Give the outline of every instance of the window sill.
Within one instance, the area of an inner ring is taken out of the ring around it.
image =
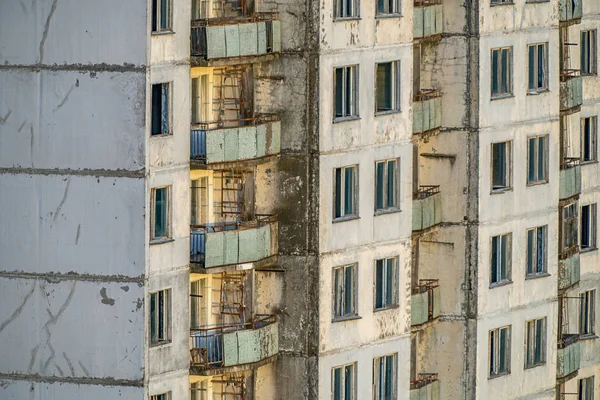
[[[550,0],[527,0],[526,3],[527,4],[546,3],[550,3]]]
[[[581,72],[580,75],[582,77],[596,77],[598,76],[597,72],[585,73]]]
[[[360,219],[360,217],[356,215],[350,215],[352,216],[347,216],[334,219],[333,219],[332,223],[337,223],[349,221],[356,220]]]
[[[151,134],[150,136],[151,140],[153,138],[168,138],[173,136],[173,133],[171,132],[164,134]]]
[[[151,342],[150,345],[151,348],[156,348],[166,346],[171,344],[172,342],[171,340],[167,340],[165,341]]]
[[[547,185],[548,183],[547,179],[546,181],[528,182],[526,186],[529,187],[535,187],[543,185]]]
[[[581,247],[579,253],[587,253],[595,251],[599,250],[598,249],[597,247]]]
[[[579,341],[588,340],[593,340],[598,338],[598,337],[595,333],[591,333],[589,334],[580,334],[579,339]]]
[[[400,109],[393,109],[395,110],[377,111],[374,113],[375,117],[389,115],[394,114],[398,114],[400,113]]]
[[[352,316],[348,316],[336,318],[332,319],[331,323],[336,323],[340,322],[351,321],[355,320],[362,319],[362,317],[358,315],[350,315]]]
[[[391,13],[387,14],[376,14],[375,19],[384,19],[397,18],[401,18],[403,15],[399,13]]]
[[[333,119],[333,123],[340,123],[350,121],[360,120],[360,117],[358,116],[349,116],[347,117],[337,117]]]
[[[597,164],[600,162],[597,160],[589,160],[583,161],[583,159],[580,163],[580,165],[592,165]]]
[[[375,313],[387,311],[399,309],[400,308],[399,304],[396,304],[392,305],[380,308],[374,308],[373,311]]]
[[[171,238],[156,238],[158,239],[154,239],[150,240],[149,244],[152,245],[158,245],[171,242],[174,242],[175,240]]]
[[[508,187],[504,188],[492,189],[490,193],[491,195],[504,194],[504,193],[512,191],[512,187]]]
[[[510,371],[506,371],[508,372],[504,372],[488,376],[488,380],[489,380],[505,376],[510,375]]]
[[[546,361],[542,361],[544,362],[537,363],[529,366],[526,365],[524,368],[524,370],[529,370],[533,369],[537,367],[545,366],[546,365]]]
[[[174,35],[175,33],[175,31],[171,30],[165,30],[163,31],[152,31],[151,36],[159,36],[170,35]]]
[[[382,215],[393,214],[401,212],[401,209],[399,208],[391,208],[387,209],[376,210],[373,216],[378,216]]]
[[[505,6],[513,6],[516,4],[513,2],[506,2],[502,3],[492,3],[491,2],[490,7]]]
[[[528,91],[527,94],[529,96],[535,96],[547,93],[551,92],[550,91],[550,90],[546,88],[543,88],[543,89]]]
[[[359,16],[350,16],[348,17],[335,17],[333,20],[334,23],[337,22],[357,21],[360,21],[362,18]]]
[[[500,287],[509,285],[513,283],[513,281],[511,280],[507,280],[499,282],[496,283],[492,283],[489,285],[489,289],[492,289]]]
[[[525,280],[533,280],[548,277],[552,275],[546,272],[542,272],[540,273],[530,274],[526,275]]]
[[[505,99],[514,98],[515,96],[511,93],[505,93],[507,94],[502,94],[492,95],[492,98],[491,96],[490,101],[502,100]]]

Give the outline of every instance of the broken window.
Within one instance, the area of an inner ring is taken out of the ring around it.
[[[579,379],[578,384],[578,400],[594,400],[594,376],[585,378]]]
[[[534,276],[538,274],[542,274],[547,272],[547,226],[541,226],[527,230],[527,276]]]
[[[580,329],[579,333],[582,335],[591,335],[595,334],[595,290],[590,290],[580,294]]]
[[[151,224],[152,230],[151,240],[166,238],[169,236],[169,223],[168,219],[169,215],[169,187],[158,188],[152,189],[152,208],[153,208],[151,216],[153,220]]]
[[[494,284],[511,281],[511,244],[512,234],[510,233],[492,237],[491,242],[491,276],[490,283]]]
[[[152,32],[162,32],[171,30],[171,0],[153,0],[152,5]]]
[[[376,113],[382,113],[394,111],[399,111],[399,96],[400,92],[399,77],[399,62],[395,61],[393,62],[380,63],[376,64]]]
[[[171,289],[165,289],[150,294],[150,328],[151,344],[158,344],[171,341]]]
[[[581,124],[582,137],[581,138],[581,161],[584,162],[597,161],[597,116],[583,118]]]
[[[544,135],[528,138],[528,167],[527,184],[538,184],[547,182],[548,159],[547,155],[548,151],[548,135]]]
[[[356,400],[356,363],[352,363],[345,365],[336,367],[332,369],[332,400]]]
[[[164,135],[170,133],[170,120],[169,116],[170,112],[170,92],[170,83],[152,84],[152,91],[151,95],[152,101],[151,130],[151,135]]]
[[[578,246],[578,205],[576,201],[562,207],[561,229],[562,241],[562,251],[564,252]]]
[[[510,188],[511,184],[511,141],[506,142],[492,143],[492,166],[491,164],[492,172],[492,191],[502,191]]]
[[[336,168],[334,171],[335,190],[334,195],[334,219],[337,219],[352,216],[356,216],[358,208],[356,203],[357,189],[357,181],[358,165]]]
[[[358,81],[358,66],[354,65],[355,66],[350,66],[335,68],[334,75],[334,90],[335,118],[358,117]]]
[[[581,249],[586,250],[595,249],[596,247],[597,205],[598,204],[589,204],[581,207]]]
[[[505,47],[503,48],[492,49],[491,87],[492,97],[501,96],[512,94],[512,47]]]
[[[335,268],[334,267],[333,274],[333,319],[341,319],[357,315],[356,314],[356,264],[353,264]]]
[[[398,197],[398,159],[389,159],[389,160],[376,161],[375,170],[376,179],[375,184],[375,211],[379,211],[399,208]]]
[[[381,400],[396,399],[396,391],[397,375],[396,371],[397,365],[397,353],[388,355],[380,357],[374,358],[373,363],[373,386],[374,390],[373,397],[374,400]]]
[[[548,76],[547,78],[548,64],[547,43],[528,45],[528,64],[529,68],[528,81],[528,88],[530,92],[537,92],[545,90],[548,88]]]
[[[490,377],[510,373],[510,350],[511,346],[510,342],[511,330],[511,325],[499,328],[489,331],[489,348],[490,352],[489,363],[489,373]]]
[[[525,367],[530,368],[538,365],[545,364],[546,360],[546,317],[528,321],[526,322],[526,335],[525,342],[526,354]]]
[[[335,19],[350,18],[354,18],[359,17],[360,13],[359,12],[359,0],[335,0]]]
[[[400,7],[399,0],[377,0],[377,15],[400,14]]]
[[[385,309],[397,305],[397,266],[398,258],[394,257],[390,258],[376,260],[375,267],[375,302],[374,306],[375,310]]]
[[[598,31],[594,30],[581,31],[581,74],[588,75],[595,75],[597,72],[597,46],[596,42],[597,38],[597,32]]]

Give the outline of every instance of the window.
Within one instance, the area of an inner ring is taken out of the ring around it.
[[[581,161],[584,162],[597,161],[597,116],[592,116],[594,117],[583,118],[581,124],[582,137],[581,138]]]
[[[378,357],[373,360],[373,386],[374,390],[373,397],[374,400],[387,400],[396,399],[396,386],[397,376],[396,372],[397,354],[385,355],[387,356]]]
[[[358,117],[358,66],[354,65],[355,66],[348,66],[335,69],[334,88],[335,119],[353,117]]]
[[[212,106],[210,93],[209,76],[208,74],[204,74],[199,77],[192,78],[192,102],[191,123],[197,124],[213,120],[212,115]]]
[[[359,0],[335,0],[335,19],[350,18],[356,18],[360,16],[359,9]]]
[[[495,284],[510,281],[511,279],[511,233],[506,234],[492,237],[491,244],[491,284]]]
[[[332,400],[356,400],[356,363],[353,363],[342,366],[336,367],[332,369]]]
[[[585,75],[595,75],[597,72],[597,61],[596,56],[597,50],[596,45],[597,47],[596,40],[597,32],[598,31],[594,30],[581,31],[581,73]]]
[[[597,204],[589,204],[581,207],[581,250],[590,249],[594,249],[596,248],[597,208]]]
[[[171,337],[171,289],[167,289],[156,292],[150,294],[150,321],[151,325],[150,330],[151,340],[151,344],[158,344],[170,341]]]
[[[533,137],[528,138],[528,184],[535,184],[547,182],[548,158],[547,156],[548,152],[548,135]]]
[[[577,246],[578,242],[577,234],[578,230],[578,206],[576,201],[572,203],[567,205],[562,208],[562,220],[561,218],[562,225],[561,229],[562,239],[562,248],[563,252]]]
[[[152,204],[153,208],[151,216],[151,240],[168,238],[170,233],[169,214],[170,216],[169,207],[169,203],[170,187],[164,187],[152,189]]]
[[[160,395],[155,395],[151,396],[151,400],[171,400],[171,392],[167,392],[169,393],[158,394]]]
[[[527,230],[527,275],[531,276],[539,274],[546,273],[547,269],[547,226],[541,226]]]
[[[492,49],[492,59],[491,82],[492,97],[501,96],[512,94],[512,47]]]
[[[376,14],[379,15],[400,14],[400,7],[399,0],[377,0],[377,10]]]
[[[355,264],[338,267],[333,270],[333,319],[341,319],[357,315],[356,314],[356,270],[357,268],[356,264]]]
[[[378,211],[389,209],[395,209],[399,208],[398,199],[398,161],[397,159],[389,159],[389,160],[376,161],[375,172],[376,177],[375,188],[375,210]]]
[[[152,135],[165,135],[170,133],[170,87],[170,83],[152,84],[152,91],[151,95],[152,101],[151,132]]]
[[[385,309],[397,305],[397,269],[398,258],[376,259],[375,268],[375,310]]]
[[[400,103],[399,99],[400,95],[399,62],[395,61],[393,62],[380,63],[376,64],[376,106],[375,113],[382,113],[399,111],[400,107],[399,108]]]
[[[595,290],[590,290],[580,294],[580,335],[591,335],[595,334]]]
[[[547,43],[528,45],[528,88],[529,92],[537,92],[545,90],[548,88],[548,75],[547,77],[548,65],[547,61],[548,57],[547,48]]]
[[[527,321],[526,326],[526,335],[525,342],[526,354],[525,367],[529,368],[546,363],[546,317],[543,318]]]
[[[489,0],[491,1],[491,5],[508,4],[513,4],[513,0]]]
[[[594,376],[585,378],[579,379],[578,384],[578,400],[594,400]]]
[[[357,165],[344,167],[334,169],[335,188],[334,199],[334,218],[337,219],[357,215],[356,195],[358,191],[357,177],[358,169]]]
[[[507,141],[507,142],[492,143],[492,191],[503,191],[511,187],[511,142]]]
[[[171,0],[153,0],[152,7],[152,32],[162,32],[171,30]]]
[[[489,359],[490,377],[506,374],[510,373],[510,353],[511,345],[510,343],[511,329],[510,325],[505,327],[494,329],[489,332],[489,341],[490,357]]]

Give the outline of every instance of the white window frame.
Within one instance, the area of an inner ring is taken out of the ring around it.
[[[540,93],[548,90],[548,85],[549,79],[548,75],[549,71],[548,64],[548,42],[543,43],[528,44],[527,48],[528,66],[528,73],[527,77],[528,81],[528,93]],[[539,54],[541,48],[543,58],[542,61],[543,65],[542,66],[543,81],[542,86],[538,86],[539,78]],[[530,59],[531,55],[531,48],[533,48],[533,72],[530,68],[532,63]],[[533,73],[535,80],[532,87],[531,77]]]
[[[360,0],[334,0],[334,21],[340,20],[355,19],[360,18]]]
[[[161,33],[168,33],[172,32],[172,8],[173,4],[172,0],[152,0],[152,9],[153,13],[152,28],[152,34]],[[163,2],[167,3],[166,10],[167,8],[167,26],[163,28],[160,23],[162,18],[162,8],[161,6]],[[156,7],[156,10],[153,8]]]
[[[499,98],[512,96],[513,92],[513,46],[504,46],[506,47],[495,48],[491,49],[490,68],[491,77],[490,82],[491,98]],[[507,90],[502,92],[502,86],[504,71],[502,66],[504,58],[503,53],[508,57],[507,66],[508,70],[506,73],[506,81]],[[498,52],[498,58],[497,71],[494,70],[494,65],[493,61],[495,52]],[[496,81],[497,87],[497,92],[494,93],[494,81]]]
[[[510,374],[511,370],[511,343],[512,339],[511,336],[512,332],[511,325],[505,326],[490,330],[488,334],[489,340],[489,352],[488,350],[489,360],[488,364],[489,370],[489,378]],[[506,343],[501,344],[505,346],[505,370],[500,372],[500,349],[501,345],[500,340],[500,332],[504,330],[506,331]]]
[[[394,61],[389,61],[376,63],[375,68],[375,115],[383,115],[392,113],[396,113],[400,111],[400,106],[401,86],[400,82],[401,78],[400,71],[400,62],[396,60]],[[392,78],[391,86],[385,89],[390,91],[389,95],[390,95],[392,101],[391,108],[387,109],[379,109],[379,100],[377,90],[379,85],[378,78],[379,78],[378,71],[379,66],[385,64],[391,64]]]
[[[172,290],[168,288],[149,293],[150,317],[150,345],[160,345],[172,342],[171,341],[172,335]],[[152,321],[152,306],[154,305],[156,312],[155,321]],[[161,331],[160,327],[160,317],[162,313],[163,326]],[[162,293],[163,300],[162,309],[160,306],[160,297]],[[156,333],[156,338],[152,337],[153,328]]]
[[[546,364],[547,328],[547,321],[546,317],[530,320],[526,322],[525,337],[525,368],[527,369]],[[538,345],[541,346],[540,350],[540,360],[534,360],[538,349]],[[537,338],[539,333],[539,337],[540,343],[538,343]]]
[[[358,363],[354,362],[334,367],[331,372],[331,400],[345,400],[349,398],[351,400],[357,400],[356,392],[357,380],[357,375],[356,371]],[[335,396],[335,374],[336,370],[340,370],[339,396],[337,399]],[[349,386],[352,392],[349,397],[346,396],[345,390],[346,386],[346,370],[348,370],[350,376],[351,382]]]
[[[597,75],[597,30],[593,29],[594,30],[581,30],[581,44],[580,48],[581,58],[580,62],[581,72],[582,75]],[[583,38],[587,36],[587,40]]]
[[[332,321],[337,321],[355,317],[358,315],[358,284],[357,280],[358,274],[358,265],[354,263],[333,268],[332,275]],[[346,274],[349,269],[352,274],[352,288],[350,288],[351,298],[350,300],[351,304],[350,311],[346,313],[346,307],[347,303],[346,294],[349,289],[346,285]],[[336,276],[341,273],[341,279],[336,282]]]
[[[585,291],[580,293],[580,326],[579,333],[582,335],[595,335],[596,292],[595,288],[591,290]]]
[[[334,68],[333,83],[333,121],[337,122],[349,119],[355,119],[359,118],[359,67],[356,63],[355,65],[349,65]],[[337,116],[337,99],[338,93],[337,86],[337,74],[339,70],[343,71],[342,80],[342,87],[341,91],[342,95],[342,111],[341,115]],[[348,85],[350,85],[350,92],[349,90],[350,99],[348,99]],[[348,103],[350,103],[350,109],[348,112],[347,107]],[[350,82],[347,81],[349,76]]]
[[[597,116],[589,116],[591,117],[581,118],[581,162],[584,163],[590,162],[594,162],[598,161],[598,123]],[[586,147],[589,148],[589,158],[585,158],[586,150],[585,152]]]
[[[492,235],[490,243],[490,286],[494,286],[504,284],[512,281],[511,269],[512,259],[512,233],[507,233],[499,235],[493,236]],[[499,249],[495,260],[494,261],[493,249],[495,239],[498,243],[497,248]],[[506,270],[505,273],[506,278],[502,279],[502,263],[504,259],[506,260],[505,265]],[[506,246],[505,246],[507,254],[502,254],[502,243],[506,241]],[[496,262],[496,276],[493,275],[493,266]]]
[[[397,399],[397,374],[398,352],[377,357],[373,359],[373,400],[380,400]],[[392,374],[393,379],[391,396],[385,392],[385,388],[387,385],[385,372],[389,362],[392,362]],[[381,371],[384,371],[383,376],[382,375]]]
[[[375,0],[375,7],[376,17],[385,16],[401,16],[401,0]],[[379,4],[381,1],[385,9],[380,13]]]
[[[548,182],[549,145],[549,135],[540,135],[527,137],[527,185],[533,185],[544,184]],[[542,150],[543,158],[542,173],[543,175],[542,179],[537,179],[540,171],[539,169],[540,141],[542,141],[543,148]],[[532,163],[531,156],[531,149],[532,144],[534,148],[533,173],[535,180],[530,180],[530,176]]]
[[[169,240],[172,236],[172,228],[171,224],[172,212],[171,208],[172,188],[171,186],[163,186],[159,187],[151,188],[151,202],[150,206],[151,210],[150,221],[150,242],[160,242],[165,240]],[[160,189],[164,189],[166,196],[166,207],[165,236],[156,236],[156,191]]]
[[[396,307],[398,304],[398,267],[399,257],[391,257],[375,260],[374,267],[374,280],[373,285],[374,299],[373,306],[375,311],[385,310]],[[381,293],[378,293],[377,288],[377,281],[378,269],[381,264],[382,275],[381,284]],[[391,276],[392,281],[391,284],[391,299],[389,304],[387,301],[389,287],[388,289],[388,276]],[[381,298],[381,306],[378,308],[377,303],[379,298]],[[386,273],[391,266],[391,274]]]
[[[526,260],[527,266],[526,277],[534,277],[541,274],[547,274],[548,231],[548,226],[544,225],[528,229],[526,230],[527,250],[527,258]],[[543,247],[541,264],[542,266],[542,270],[538,271],[539,256],[538,252],[539,238],[542,234],[542,247]],[[532,236],[532,241],[528,240],[530,236]],[[530,242],[532,246],[530,249]]]
[[[396,158],[390,158],[392,159],[379,160],[375,162],[375,193],[374,204],[375,212],[379,213],[387,211],[394,211],[400,209],[400,192],[399,188],[400,160]],[[378,167],[383,163],[383,200],[382,198],[383,207],[378,207],[379,182],[378,175]],[[388,183],[389,167],[390,162],[394,163],[393,167],[395,176],[392,182],[394,187],[390,189]],[[390,190],[393,195],[393,204],[390,206],[387,201]]]
[[[352,219],[358,216],[358,181],[359,177],[358,175],[359,171],[358,164],[335,168],[333,171],[333,183],[334,181],[333,190],[333,222],[342,221],[348,219]],[[345,198],[346,198],[345,193],[347,188],[345,178],[347,169],[353,169],[353,184],[351,189],[352,191],[352,209],[350,213],[345,212],[346,207]],[[340,193],[337,193],[338,184],[337,179],[337,170],[340,170],[341,181],[339,185],[340,189]],[[340,215],[337,217],[337,202],[338,196],[340,196],[339,200],[340,206]]]
[[[507,141],[497,142],[491,144],[490,171],[490,179],[491,189],[492,193],[501,193],[512,188],[512,141],[511,140]],[[504,180],[503,185],[494,185],[494,147],[499,145],[503,145],[505,146],[504,175]]]

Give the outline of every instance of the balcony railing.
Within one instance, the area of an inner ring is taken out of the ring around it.
[[[278,225],[276,216],[260,216],[256,220],[244,222],[197,225],[191,226],[190,243],[190,263],[205,268],[257,262],[278,254]]]
[[[439,280],[423,279],[419,281],[419,285],[412,289],[411,304],[411,325],[416,326],[427,322],[439,317],[440,313],[440,293]]]
[[[192,21],[191,34],[191,56],[200,57],[208,61],[227,58],[256,56],[274,53],[279,53],[281,49],[280,24],[278,13],[255,13],[250,16],[228,19],[202,19]]]
[[[583,0],[559,0],[559,21],[562,23],[576,23],[580,21],[582,17],[582,6]]]
[[[232,121],[222,121],[196,124],[192,126],[190,138],[190,159],[204,164],[220,163],[256,159],[280,153],[280,135],[281,127],[279,119],[276,115],[266,114],[257,117]]]
[[[434,89],[424,89],[415,95],[413,105],[413,134],[421,133],[437,129],[441,127],[441,94],[440,90]]]
[[[580,75],[580,71],[571,69],[562,71],[560,81],[560,112],[567,112],[580,107],[583,103],[583,96],[582,79]]]
[[[558,290],[565,290],[580,282],[580,256],[578,246],[574,246],[573,248],[562,253],[559,261],[558,278]]]
[[[580,158],[564,158],[561,167],[559,174],[559,199],[568,199],[581,193],[581,187],[582,183],[581,176]]]
[[[192,329],[190,337],[190,370],[200,370],[229,367],[262,361],[278,353],[278,324],[274,316],[260,316],[254,321],[242,324]]]
[[[439,385],[438,374],[434,373],[420,373],[417,380],[410,382],[410,400],[439,400],[440,396],[439,389]]]
[[[573,334],[568,335],[562,335],[562,337],[558,343],[557,366],[557,379],[564,379],[575,373],[580,367],[580,347],[578,339],[580,335]]]
[[[441,36],[443,23],[442,14],[442,9],[441,0],[415,0],[414,5],[414,12],[413,33],[414,39],[420,39],[431,38],[437,36]]]
[[[413,197],[413,212],[412,231],[421,231],[432,227],[441,223],[442,217],[442,213],[441,196],[439,186],[425,185],[421,185]]]

